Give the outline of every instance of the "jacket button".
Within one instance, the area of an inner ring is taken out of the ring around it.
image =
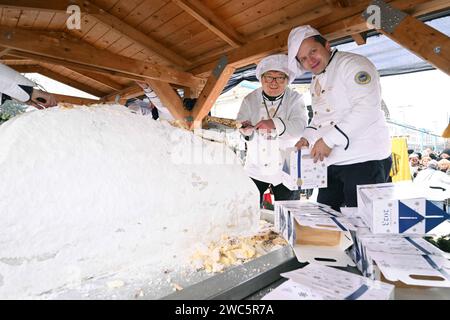
[[[327,108],[326,111],[328,112],[332,111],[331,110]]]
[[[323,126],[319,125],[318,128],[321,128]]]
[[[316,111],[313,113],[316,115],[319,113]]]
[[[334,122],[332,121],[331,120],[330,125],[334,125]]]
[[[269,166],[267,165],[269,164],[264,164],[265,167]]]
[[[321,93],[325,93],[325,90],[322,90]]]

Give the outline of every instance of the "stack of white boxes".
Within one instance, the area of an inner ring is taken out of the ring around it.
[[[388,183],[386,184],[366,185],[358,186],[358,209],[354,216],[362,219],[367,227],[358,227],[352,234],[354,245],[352,249],[352,257],[358,268],[366,277],[388,281],[403,286],[450,287],[450,262],[447,254],[426,241],[422,238],[440,224],[450,218],[448,214],[425,198],[423,190],[411,183]]]

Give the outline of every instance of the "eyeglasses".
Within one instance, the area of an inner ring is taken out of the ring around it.
[[[275,80],[277,84],[283,84],[285,82],[286,78],[285,76],[278,77],[274,77],[266,75],[263,75],[264,81],[267,83],[271,83]]]

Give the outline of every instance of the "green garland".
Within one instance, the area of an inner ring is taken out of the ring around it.
[[[440,249],[445,252],[446,252],[450,253],[450,234],[447,235],[438,237],[438,238],[429,237],[425,237],[425,241],[426,240]]]
[[[27,106],[22,103],[17,102],[13,100],[7,100],[1,105],[0,106],[0,124],[14,117],[19,114],[24,113],[27,107]]]

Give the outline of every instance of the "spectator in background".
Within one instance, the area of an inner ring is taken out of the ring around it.
[[[412,179],[414,179],[416,177],[419,170],[419,157],[417,154],[413,153],[409,155],[409,159],[410,169]]]
[[[445,148],[447,149],[444,149],[442,153],[439,155],[440,159],[449,159],[450,157],[450,148]]]
[[[428,163],[431,159],[432,160],[429,156],[423,156],[421,160],[421,166],[424,170],[425,169],[428,167]]]
[[[449,167],[450,169],[450,160],[444,158],[438,161],[439,170],[445,173],[449,173],[450,172]]]
[[[440,187],[446,189],[450,189],[450,176],[438,170],[438,162],[435,160],[430,160],[428,164],[427,168],[418,173],[416,179],[415,177],[414,183],[418,183],[430,187]]]

